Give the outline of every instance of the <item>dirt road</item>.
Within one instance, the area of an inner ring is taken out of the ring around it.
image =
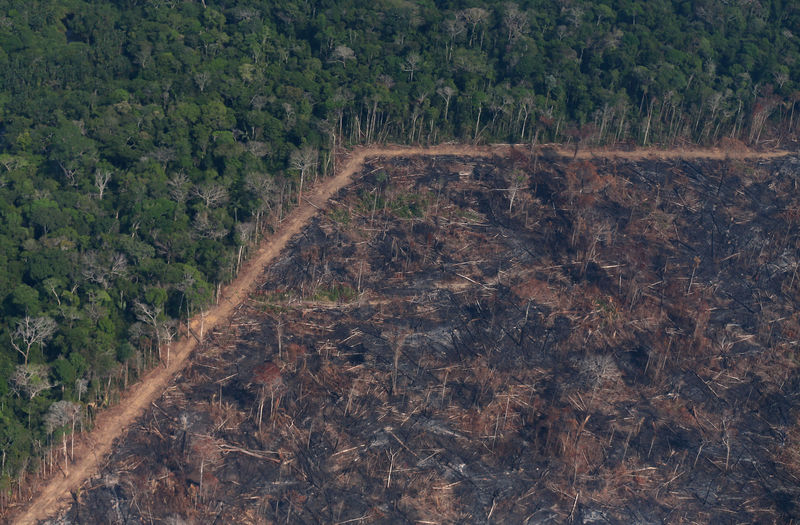
[[[320,209],[324,208],[329,198],[349,183],[368,157],[389,157],[431,155],[491,156],[508,154],[514,148],[527,151],[528,146],[467,146],[451,144],[432,147],[372,147],[356,148],[341,159],[335,176],[322,182],[308,193],[303,202],[288,215],[276,233],[264,241],[233,282],[222,289],[220,303],[207,311],[202,319],[199,315],[190,322],[194,333],[201,333],[201,322],[205,333],[221,327],[257,284],[264,269]],[[76,450],[76,462],[69,467],[68,473],[51,479],[31,501],[12,519],[12,523],[31,524],[57,514],[71,502],[70,493],[79,490],[85,481],[95,474],[111,450],[113,444],[165,389],[176,374],[184,368],[197,343],[193,338],[184,338],[173,346],[169,366],[159,366],[147,374],[124,394],[119,404],[102,412],[98,417],[93,430],[81,438]],[[789,154],[784,151],[758,152],[743,151],[729,152],[711,149],[643,150],[587,150],[578,151],[577,157],[583,159],[598,157],[627,159],[660,158],[772,158]],[[570,159],[574,153],[573,148],[552,148]]]

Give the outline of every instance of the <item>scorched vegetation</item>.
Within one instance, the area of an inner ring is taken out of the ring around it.
[[[538,523],[787,522],[798,519],[800,456],[798,337],[798,181],[800,165],[795,157],[766,161],[699,160],[581,161],[519,153],[504,159],[377,159],[366,164],[360,182],[339,194],[327,213],[317,218],[265,274],[262,286],[202,348],[194,361],[119,445],[104,470],[77,495],[69,518],[108,524],[181,518],[220,523],[475,522]]]

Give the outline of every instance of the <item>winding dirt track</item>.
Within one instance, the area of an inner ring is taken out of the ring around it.
[[[110,451],[115,440],[123,435],[129,427],[166,388],[170,382],[186,365],[197,344],[194,338],[186,337],[173,346],[169,366],[159,366],[147,374],[124,394],[119,404],[104,411],[97,417],[94,429],[76,443],[76,462],[70,466],[68,473],[50,479],[11,521],[17,524],[33,524],[55,515],[71,503],[70,494],[78,490],[86,480],[96,473]],[[291,238],[302,230],[319,209],[324,208],[329,198],[348,185],[368,157],[384,157],[454,155],[477,157],[508,154],[515,147],[522,151],[528,150],[529,146],[496,145],[492,146],[474,146],[448,144],[432,147],[395,147],[389,146],[356,148],[343,158],[335,176],[320,183],[304,198],[304,202],[289,214],[276,233],[262,242],[260,248],[243,267],[238,277],[222,290],[220,302],[204,315],[204,331],[208,332],[223,325],[256,285],[265,267],[275,259]],[[627,151],[598,149],[578,151],[577,158],[617,158],[631,160],[650,158],[720,159],[731,158],[773,158],[788,155],[787,151],[756,152],[747,150],[729,151],[717,149],[684,149],[662,150],[646,149]],[[568,158],[574,157],[574,148],[553,148],[556,152]],[[198,316],[191,321],[193,332],[200,333],[202,319]]]

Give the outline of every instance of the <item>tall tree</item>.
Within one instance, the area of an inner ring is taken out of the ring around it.
[[[315,173],[318,163],[318,150],[310,145],[305,145],[301,149],[293,151],[290,157],[290,164],[291,168],[298,171],[300,176],[298,191],[298,203],[301,202],[304,183],[306,176],[310,173]]]
[[[32,317],[27,315],[22,319],[17,321],[16,328],[12,334],[11,339],[11,346],[24,357],[24,365],[28,365],[31,349],[37,345],[43,345],[52,337],[57,328],[57,323],[51,318],[46,316]]]

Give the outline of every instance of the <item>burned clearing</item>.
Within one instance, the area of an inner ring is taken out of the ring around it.
[[[340,193],[265,273],[262,286],[239,308],[227,329],[212,333],[177,380],[116,446],[101,474],[85,485],[61,523],[322,523],[423,522],[592,523],[787,522],[800,519],[800,371],[798,302],[800,253],[800,159],[789,157],[770,161],[708,160],[574,161],[517,154],[488,160],[450,156],[370,160],[357,183]]]

